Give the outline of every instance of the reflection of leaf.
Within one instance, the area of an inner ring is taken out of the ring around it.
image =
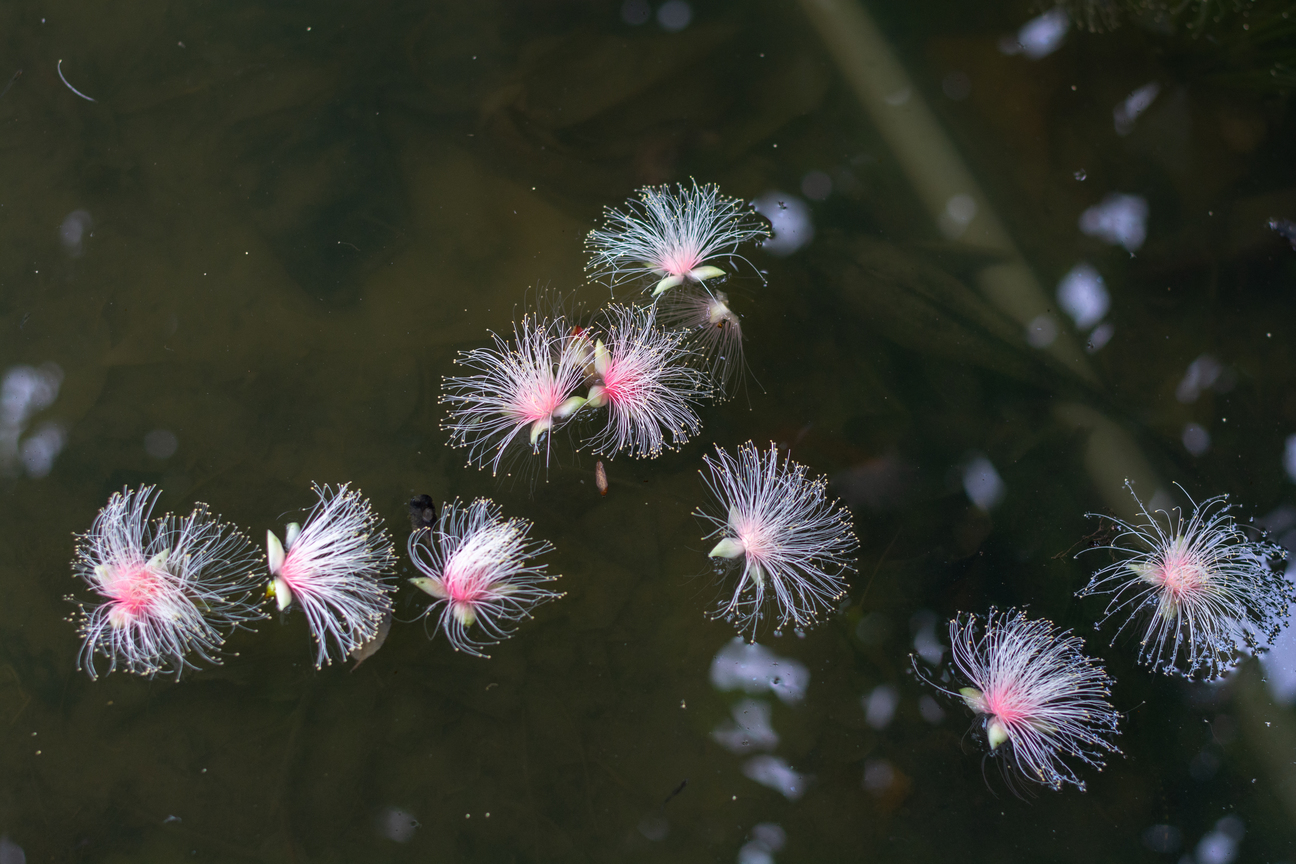
[[[863,237],[849,239],[837,237],[815,245],[814,265],[825,282],[834,286],[842,301],[855,311],[871,331],[907,349],[974,364],[1037,386],[1052,387],[1063,381],[1079,383],[1047,354],[1029,347],[1020,326],[994,308],[973,290],[941,269],[884,242]]]

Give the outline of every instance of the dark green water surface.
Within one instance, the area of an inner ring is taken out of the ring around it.
[[[1296,860],[1296,717],[1275,667],[1248,660],[1224,685],[1193,685],[1136,667],[1134,639],[1093,632],[1102,603],[1073,598],[1093,567],[1073,557],[1112,500],[1089,459],[1087,430],[1060,419],[1059,404],[1083,404],[1111,419],[1154,476],[1201,499],[1222,492],[1284,531],[1296,524],[1296,489],[1282,459],[1296,424],[1296,251],[1266,223],[1296,217],[1296,119],[1281,76],[1283,3],[1220,4],[1218,29],[1194,38],[1170,20],[1129,21],[1105,34],[1072,29],[1056,52],[1036,61],[999,45],[1042,10],[1030,3],[874,2],[869,10],[908,74],[1045,292],[1062,339],[1087,342],[1054,299],[1064,274],[1085,261],[1105,279],[1112,339],[1085,358],[1089,379],[1027,343],[1027,329],[983,297],[977,274],[1000,257],[943,232],[806,12],[818,1],[692,2],[688,25],[674,31],[619,0],[472,2],[94,4],[13,0],[0,8],[0,82],[21,71],[0,98],[0,373],[31,366],[58,397],[5,414],[0,471],[0,862],[155,862],[939,862]],[[72,539],[122,485],[160,484],[163,507],[183,512],[199,499],[259,539],[310,504],[310,482],[357,484],[405,546],[408,497],[492,497],[557,546],[548,560],[566,593],[484,660],[458,654],[416,622],[424,595],[404,586],[389,640],[363,666],[316,669],[303,616],[275,617],[230,640],[237,657],[180,681],[77,672]],[[727,285],[747,335],[748,393],[702,411],[704,432],[681,451],[650,462],[610,461],[608,496],[594,492],[592,456],[566,454],[546,477],[496,480],[447,447],[438,395],[456,353],[509,326],[538,288],[574,290],[593,308],[608,289],[584,284],[582,236],[638,186],[692,177],[749,200],[767,194],[810,212],[815,240],[786,258],[752,250],[769,283],[747,271]],[[721,690],[711,666],[735,632],[705,614],[720,595],[700,523],[702,453],[748,440],[784,442],[852,506],[861,550],[843,611],[806,635],[763,633],[781,684]],[[932,700],[908,671],[910,653],[939,639],[951,614],[1019,604],[1080,633],[1115,678],[1123,754],[1076,789],[1019,800],[977,748],[962,705]],[[1080,231],[1081,214],[1115,192],[1147,203],[1146,240],[1132,252]],[[995,466],[1004,494],[985,510],[968,499],[963,471],[981,456]],[[778,741],[731,738],[735,710],[767,714]],[[1150,81],[1159,93],[1121,136],[1112,110]],[[753,764],[794,770],[801,779],[783,792],[749,779]],[[1205,354],[1220,372],[1184,389],[1190,365]],[[1249,41],[1263,15],[1281,38]]]

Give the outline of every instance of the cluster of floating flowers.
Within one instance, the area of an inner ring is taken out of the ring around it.
[[[724,292],[707,285],[728,275],[714,262],[744,260],[737,252],[739,245],[769,236],[767,226],[740,200],[723,196],[714,184],[647,187],[624,210],[607,209],[604,228],[589,234],[590,271],[612,289],[651,276],[651,303],[641,305],[613,303],[587,324],[558,309],[551,314],[530,313],[514,324],[511,340],[492,332],[493,346],[459,353],[456,362],[472,374],[444,378],[442,401],[449,406],[445,425],[452,446],[468,448],[468,463],[497,473],[520,441],[549,465],[555,432],[573,422],[591,420],[579,445],[611,459],[623,451],[634,458],[653,458],[682,446],[702,429],[696,408],[705,398],[722,398],[731,391],[743,368],[741,325]]]
[[[1111,540],[1085,551],[1107,550],[1114,560],[1098,570],[1077,596],[1104,595],[1110,598],[1098,624],[1117,622],[1112,644],[1127,629],[1140,632],[1137,661],[1155,671],[1199,681],[1219,680],[1247,656],[1264,652],[1286,625],[1290,607],[1296,600],[1296,586],[1273,564],[1286,558],[1283,547],[1249,535],[1233,518],[1224,494],[1195,504],[1187,518],[1180,509],[1151,511],[1135,496],[1142,518],[1133,523],[1106,514],[1089,514],[1105,522],[1114,534]],[[1063,759],[1073,758],[1101,770],[1107,754],[1120,753],[1114,743],[1119,716],[1108,700],[1112,682],[1098,662],[1084,654],[1082,640],[1045,620],[1029,620],[1021,610],[991,610],[981,625],[975,615],[958,615],[949,625],[954,671],[946,670],[943,681],[963,680],[957,692],[928,678],[913,660],[918,676],[941,691],[959,697],[975,715],[982,738],[992,754],[1004,756],[1005,775],[1058,789],[1069,783],[1083,790],[1086,785]]]
[[[303,524],[289,523],[283,540],[268,530],[265,558],[245,535],[212,515],[202,503],[187,517],[151,516],[159,492],[151,486],[114,493],[87,533],[79,538],[73,569],[97,598],[95,602],[69,597],[78,607],[79,629],[84,641],[78,664],[94,678],[100,675],[97,660],[102,656],[109,672],[119,668],[149,677],[223,662],[225,636],[268,617],[263,607],[272,600],[281,612],[300,607],[316,644],[315,668],[350,657],[360,662],[380,647],[392,621],[395,553],[391,537],[367,499],[346,485],[313,487],[319,500]],[[529,521],[503,518],[498,506],[483,498],[465,506],[456,501],[437,511],[428,497],[421,496],[410,503],[416,527],[409,540],[409,555],[421,575],[409,581],[435,598],[423,614],[429,617],[443,607],[438,624],[454,647],[481,656],[480,648],[509,634],[508,623],[526,616],[535,604],[561,596],[538,586],[556,578],[530,560],[552,548],[546,543],[528,539]],[[467,630],[475,621],[486,639],[472,639]]]
[[[591,429],[583,443],[599,455],[650,458],[683,445],[702,428],[696,407],[703,398],[723,395],[742,367],[742,332],[725,294],[706,285],[727,275],[716,263],[738,259],[737,246],[769,236],[766,225],[741,201],[721,195],[716,185],[647,188],[623,211],[608,209],[605,229],[589,235],[593,269],[608,277],[612,289],[647,272],[658,276],[650,305],[612,304],[588,327],[562,313],[528,315],[513,325],[512,341],[493,334],[494,346],[462,353],[456,361],[474,373],[442,382],[451,446],[468,447],[469,463],[497,472],[518,440],[549,460],[554,433],[572,421],[607,409],[602,426]],[[299,607],[315,640],[315,667],[351,657],[361,661],[379,647],[392,622],[396,556],[390,535],[366,498],[346,485],[314,487],[318,500],[303,524],[289,523],[282,538],[269,530],[264,560],[244,534],[214,518],[201,503],[188,518],[151,518],[158,491],[151,487],[115,493],[79,543],[74,569],[98,600],[77,600],[84,638],[81,666],[97,677],[96,660],[147,676],[221,662],[225,636],[268,616],[263,607],[272,600],[282,614]],[[845,591],[841,573],[854,543],[844,511],[824,502],[824,481],[806,482],[804,468],[779,459],[772,449],[767,470],[724,479],[737,465],[721,451],[715,490],[732,499],[727,538],[713,554],[727,560],[747,558],[735,599],[720,611],[754,632],[768,589],[782,610],[779,621],[804,626]],[[563,596],[545,586],[558,578],[534,560],[553,546],[530,537],[531,522],[504,517],[499,506],[486,499],[437,507],[426,495],[410,501],[413,526],[407,553],[420,574],[409,581],[434,599],[423,613],[456,649],[476,655],[510,635],[537,605]],[[816,551],[798,564],[794,550],[807,550],[818,540],[792,538],[802,528],[809,538],[836,536],[839,551]],[[806,511],[801,522],[778,524],[795,516],[798,503]]]
[[[472,373],[443,379],[450,445],[468,449],[468,463],[498,473],[507,457],[527,447],[548,466],[555,433],[570,424],[585,424],[581,445],[599,455],[650,458],[681,446],[702,429],[696,408],[704,398],[726,395],[743,367],[740,321],[715,285],[727,275],[716,262],[744,261],[737,248],[768,236],[767,227],[742,202],[696,184],[645,188],[621,210],[608,208],[603,228],[589,234],[590,271],[612,288],[641,281],[652,298],[644,305],[613,303],[589,323],[559,311],[524,315],[509,340],[493,333],[493,346],[460,353],[456,361]],[[392,621],[395,553],[391,537],[366,499],[346,485],[314,488],[319,500],[303,525],[288,524],[283,541],[270,531],[264,560],[242,533],[216,519],[202,503],[187,517],[151,516],[158,494],[152,486],[115,493],[78,544],[73,568],[99,601],[78,601],[83,667],[95,678],[98,661],[146,676],[220,662],[226,635],[266,617],[265,602],[302,610],[316,642],[315,666],[376,651]],[[1296,600],[1296,586],[1272,565],[1287,553],[1236,524],[1224,495],[1194,505],[1190,516],[1140,506],[1135,523],[1100,514],[1113,539],[1095,548],[1113,555],[1078,594],[1110,597],[1099,623],[1140,632],[1138,661],[1155,671],[1213,681],[1273,642]],[[989,753],[1001,757],[1006,777],[1056,789],[1086,786],[1070,759],[1101,770],[1115,746],[1120,715],[1109,702],[1113,681],[1075,635],[1017,609],[991,610],[983,618],[964,612],[948,622],[953,661],[936,680],[912,661],[919,678],[970,708]],[[803,631],[842,602],[858,546],[847,508],[828,496],[825,481],[772,445],[766,451],[751,442],[704,457],[703,481],[714,501],[694,514],[712,527],[710,557],[721,569],[738,573],[732,590],[711,612],[754,641],[763,624]],[[547,586],[558,578],[534,560],[554,547],[530,536],[532,525],[485,499],[437,506],[422,495],[412,500],[408,556],[420,575],[408,581],[434,599],[422,615],[458,649],[475,655],[509,637],[537,606],[564,596]],[[595,481],[604,493],[607,478],[599,461]]]

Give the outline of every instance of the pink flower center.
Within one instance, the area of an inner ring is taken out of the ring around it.
[[[651,377],[640,363],[621,359],[612,358],[603,377],[604,394],[610,403],[617,404],[626,404],[638,400]]]
[[[657,267],[667,275],[683,277],[696,268],[700,262],[699,251],[695,249],[676,247],[663,255],[657,263]]]
[[[775,544],[773,543],[766,526],[763,522],[748,515],[741,515],[732,526],[737,539],[743,544],[746,556],[759,561],[766,561],[773,553]]]
[[[1004,724],[1010,726],[1023,722],[1031,712],[1031,706],[1025,703],[1017,689],[1011,686],[1006,686],[985,692],[983,696],[988,713],[997,718]]]
[[[105,586],[105,591],[112,604],[111,616],[114,624],[119,626],[128,620],[146,616],[154,611],[158,597],[162,592],[163,577],[145,563],[139,562],[115,568],[110,583]]]
[[[1206,580],[1206,575],[1199,559],[1176,547],[1172,547],[1154,566],[1152,577],[1156,583],[1176,601],[1184,597],[1201,591]]]
[[[295,555],[290,548],[277,575],[285,582],[294,594],[313,594],[311,582],[312,569],[302,554]]]
[[[485,569],[471,564],[457,566],[453,561],[446,568],[443,579],[443,584],[448,602],[458,608],[473,608],[479,605],[488,597],[491,581]]]
[[[539,376],[530,382],[530,386],[517,392],[512,401],[511,409],[519,425],[529,424],[552,416],[554,412],[567,398],[569,394],[562,391],[552,376]]]

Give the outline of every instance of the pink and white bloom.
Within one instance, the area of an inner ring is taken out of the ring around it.
[[[627,200],[624,210],[605,208],[604,227],[590,232],[585,245],[591,256],[588,268],[596,279],[606,279],[611,288],[648,275],[656,280],[653,297],[687,282],[700,282],[726,275],[716,263],[743,259],[736,251],[740,245],[769,237],[769,231],[763,219],[739,199],[723,196],[716,184],[699,185],[694,179],[687,188],[684,184],[643,187],[638,193],[638,199]]]
[[[657,301],[658,309],[658,323],[668,329],[682,329],[688,333],[688,343],[696,352],[701,366],[714,386],[718,397],[723,397],[745,370],[742,329],[739,316],[732,310],[727,292],[712,289],[704,285],[690,285],[671,292]]]
[[[97,679],[96,656],[107,657],[109,673],[118,668],[148,677],[161,673],[181,674],[186,668],[198,668],[195,659],[219,665],[226,633],[265,616],[257,608],[255,571],[259,560],[250,541],[236,529],[217,520],[202,503],[183,519],[170,514],[155,519],[151,517],[159,492],[154,486],[114,493],[86,533],[79,535],[72,569],[100,599],[95,604],[68,597],[79,606],[77,616],[83,643],[77,665]]]
[[[532,559],[553,550],[551,543],[529,538],[531,522],[520,518],[503,519],[501,508],[489,499],[477,499],[466,506],[457,500],[443,507],[435,527],[414,532],[409,539],[408,554],[421,575],[408,581],[436,599],[423,614],[428,617],[436,616],[436,626],[445,634],[455,649],[485,658],[482,648],[497,644],[514,633],[516,622],[529,617],[535,606],[564,596],[543,586],[559,578],[546,572],[546,565],[532,563]]]
[[[949,632],[955,670],[969,684],[955,692],[931,683],[912,661],[921,678],[946,693],[958,697],[976,714],[991,754],[1003,756],[1005,767],[1024,779],[1058,790],[1068,782],[1083,791],[1086,785],[1064,759],[1073,758],[1101,770],[1107,755],[1121,752],[1113,742],[1120,717],[1108,701],[1112,680],[1098,663],[1083,653],[1083,640],[1043,619],[1030,620],[1019,610],[991,610],[982,623],[975,614],[963,614],[950,621]]]
[[[1109,545],[1094,547],[1115,553],[1116,560],[1097,571],[1077,596],[1111,595],[1102,620],[1122,619],[1113,640],[1129,626],[1141,631],[1138,661],[1156,671],[1204,680],[1216,680],[1235,667],[1246,653],[1262,653],[1286,625],[1291,604],[1296,603],[1296,586],[1272,563],[1286,558],[1286,550],[1275,544],[1250,538],[1231,516],[1226,494],[1213,497],[1193,506],[1191,515],[1185,519],[1182,510],[1149,512],[1135,494],[1143,519],[1137,524],[1101,514],[1089,514],[1105,520],[1119,530]]]
[[[396,559],[392,540],[367,499],[344,483],[335,492],[328,486],[311,486],[319,499],[303,526],[293,522],[287,526],[282,544],[273,531],[267,531],[267,558],[272,579],[267,593],[275,599],[281,613],[295,604],[301,608],[317,645],[316,669],[334,659],[343,660],[376,637],[391,609],[396,585],[390,575]]]
[[[444,378],[442,402],[451,407],[443,426],[450,434],[450,446],[469,448],[469,463],[483,468],[488,464],[497,475],[503,458],[513,441],[525,433],[533,452],[539,454],[543,445],[547,465],[552,434],[585,404],[585,399],[575,393],[584,383],[593,348],[588,339],[562,316],[539,318],[527,314],[520,324],[514,324],[513,344],[492,333],[494,347],[461,352],[455,363],[476,370],[474,375]]]
[[[594,383],[589,387],[586,408],[608,408],[608,418],[605,427],[585,441],[596,453],[612,457],[623,451],[635,458],[655,458],[665,449],[678,449],[701,429],[701,421],[693,406],[712,391],[703,373],[693,365],[696,355],[685,345],[687,334],[657,327],[654,308],[614,305],[605,310],[610,320],[604,339],[596,339],[593,355]]]
[[[717,445],[715,458],[706,455],[703,480],[716,498],[721,516],[700,510],[695,514],[716,527],[706,538],[720,538],[709,554],[713,559],[742,560],[741,576],[731,598],[719,606],[712,617],[730,620],[753,638],[764,617],[774,617],[777,627],[809,628],[847,593],[846,572],[854,570],[853,557],[858,547],[847,508],[828,497],[824,477],[809,478],[807,467],[781,456],[773,443],[765,453],[750,442],[739,446],[736,459]]]

